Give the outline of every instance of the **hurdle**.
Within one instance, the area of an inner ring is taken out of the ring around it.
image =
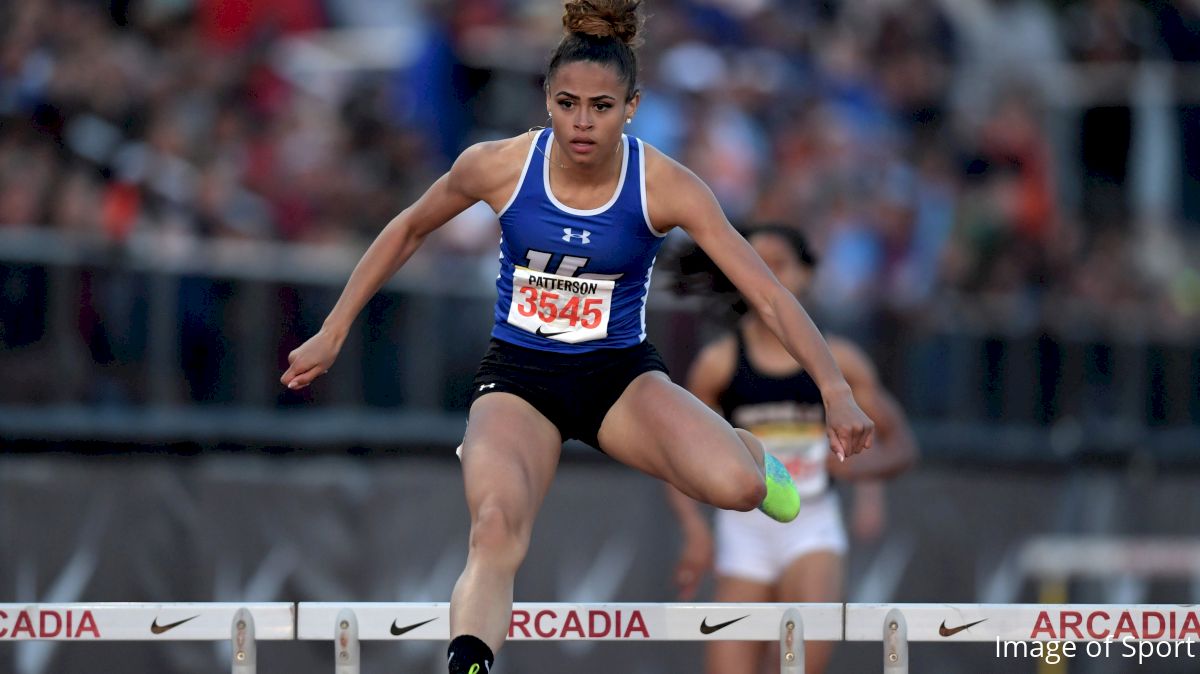
[[[909,674],[909,642],[964,642],[1007,644],[1039,642],[1100,642],[1125,638],[1148,642],[1200,640],[1200,609],[1184,605],[1020,604],[622,604],[516,603],[513,609],[508,638],[512,641],[697,641],[720,640],[779,641],[781,674],[797,674],[804,671],[803,640],[881,642],[884,674]],[[297,639],[334,641],[335,674],[359,674],[359,642],[363,640],[449,640],[449,605],[444,603],[299,603],[297,611]]]
[[[81,642],[112,641],[230,641],[231,647],[231,674],[255,674],[257,665],[256,640],[293,640],[295,636],[295,604],[283,603],[162,603],[0,604],[0,640]]]
[[[1090,654],[1092,646],[1136,644],[1139,654],[1157,655],[1200,640],[1200,607],[1194,605],[1122,604],[829,604],[515,603],[507,637],[513,641],[593,641],[630,642],[740,640],[777,642],[780,647],[780,674],[800,674],[804,669],[804,640],[881,643],[884,674],[909,674],[909,642],[994,642],[998,657],[1028,657],[1016,645],[1052,641],[1060,650],[1066,642],[1084,642]],[[256,674],[256,640],[333,641],[335,674],[360,674],[360,641],[449,640],[449,603],[351,603],[303,602],[294,603],[142,603],[0,604],[0,641],[230,641],[232,674]]]
[[[1191,581],[1194,588],[1200,588],[1200,543],[1190,539],[1176,537],[1045,535],[1032,538],[1021,547],[1016,557],[1016,567],[1022,579],[1031,579],[1037,582],[1039,603],[1066,603],[1068,599],[1070,581],[1077,578],[1132,581],[1126,587],[1138,594],[1138,585],[1154,579],[1173,579]],[[1068,670],[1068,661],[1064,660],[1056,664],[1039,666],[1039,674],[1065,674]]]
[[[561,603],[514,603],[508,637],[509,641],[574,641],[581,640],[635,642],[737,640],[752,641],[777,641],[780,646],[780,674],[801,674],[804,670],[804,640],[842,640],[843,603],[790,605],[784,604]],[[360,674],[359,642],[365,640],[450,640],[449,603],[342,603],[300,602],[297,611],[297,639],[333,641],[336,674]]]
[[[998,652],[1009,645],[1038,642],[1044,643],[1087,642],[1094,645],[1148,643],[1200,641],[1200,608],[1194,605],[1114,604],[846,604],[844,641],[884,641],[884,674],[908,674],[908,642],[993,642]],[[1111,648],[1096,649],[1107,656]]]

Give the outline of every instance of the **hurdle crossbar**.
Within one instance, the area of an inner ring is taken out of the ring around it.
[[[539,603],[516,603],[513,607],[508,639],[514,641],[693,641],[724,640],[779,641],[781,648],[781,672],[788,674],[803,672],[803,639],[841,640],[843,605],[834,603],[795,605],[781,604]],[[337,674],[357,674],[358,640],[448,640],[450,636],[449,603],[315,603],[301,602],[297,611],[297,638],[301,640],[334,640]]]
[[[513,641],[572,640],[634,641],[778,640],[781,622],[790,608],[803,623],[805,638],[812,640],[841,640],[842,603],[792,605],[782,604],[542,603],[516,603],[513,607],[508,639]],[[449,640],[449,603],[318,603],[300,602],[297,615],[297,638],[301,640],[326,640],[335,638],[341,612],[347,609],[357,617],[359,640]]]
[[[290,602],[249,604],[227,603],[166,603],[0,604],[0,640],[9,641],[230,641],[232,646],[230,667],[233,674],[255,674],[257,662],[256,640],[293,640],[295,636],[295,605]]]
[[[1200,606],[1175,604],[1163,605],[1141,604],[1116,605],[1098,604],[845,604],[845,641],[877,641],[890,612],[896,611],[905,619],[908,641],[949,642],[1040,641],[1094,641],[1109,638],[1119,641],[1126,636],[1139,641],[1200,641]]]

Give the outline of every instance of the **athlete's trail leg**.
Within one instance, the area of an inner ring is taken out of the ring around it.
[[[496,654],[504,641],[509,627],[515,574],[525,556],[535,518],[553,477],[561,451],[561,438],[556,428],[524,400],[508,393],[491,393],[478,398],[471,407],[462,458],[466,498],[471,517],[471,528],[467,564],[453,591],[450,615],[452,637],[468,634],[483,640]]]

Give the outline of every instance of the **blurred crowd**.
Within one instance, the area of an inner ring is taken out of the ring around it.
[[[1187,338],[1200,323],[1200,89],[1187,83],[1200,81],[1200,0],[651,0],[642,60],[643,102],[632,131],[690,167],[710,184],[734,222],[776,221],[804,228],[824,256],[815,299],[832,320],[853,323],[882,315],[930,325],[963,323],[992,330],[1032,323]],[[538,0],[11,0],[0,5],[0,226],[39,226],[123,245],[140,237],[162,242],[231,238],[360,247],[440,174],[466,144],[521,132],[543,121],[539,74],[560,32],[560,4]],[[429,243],[437,254],[493,265],[497,225],[488,210],[461,216]]]

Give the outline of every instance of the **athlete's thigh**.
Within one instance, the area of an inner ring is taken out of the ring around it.
[[[598,436],[602,449],[609,455],[625,464],[669,482],[694,497],[696,487],[712,476],[753,461],[735,431],[723,418],[661,372],[647,372],[632,381],[604,418]]]
[[[532,520],[552,481],[561,451],[562,440],[555,426],[527,402],[515,395],[499,392],[480,396],[471,406],[463,447],[462,461],[467,502],[472,515],[476,515],[480,506],[489,503],[503,508],[508,516]]]
[[[722,641],[709,641],[706,651],[706,662],[705,669],[708,674],[756,674],[761,671],[760,664],[766,651],[765,642],[755,641]],[[725,576],[718,576],[713,601],[720,603],[757,603],[773,601],[773,589],[769,584],[747,579]]]

